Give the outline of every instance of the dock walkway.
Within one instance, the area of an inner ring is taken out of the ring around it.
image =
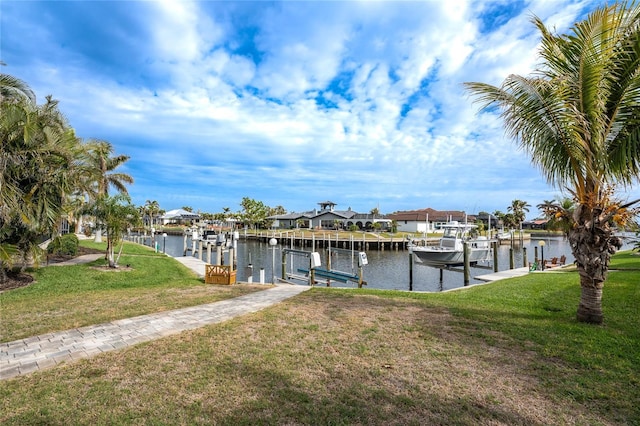
[[[475,277],[476,279],[487,282],[492,282],[504,279],[522,276],[526,275],[530,272],[528,267],[520,267],[522,268],[511,269],[497,272],[489,274],[480,275]]]

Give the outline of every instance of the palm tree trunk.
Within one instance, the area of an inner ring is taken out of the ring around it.
[[[598,209],[590,209],[581,205],[576,211],[576,226],[569,233],[569,241],[580,277],[581,295],[577,313],[577,321],[598,324],[603,323],[602,299],[603,287],[606,280],[611,256],[621,247],[622,243],[618,237],[614,236],[606,218],[601,217],[602,210]]]
[[[108,260],[108,264],[110,268],[116,268],[117,266],[115,259],[114,252],[114,246],[113,242],[109,236],[107,239],[107,246]]]
[[[98,227],[96,227],[95,232],[94,242],[99,243],[103,242],[102,241],[102,229]]]
[[[603,322],[602,297],[604,282],[605,281],[595,280],[580,273],[581,294],[577,314],[577,321],[595,324],[600,324]]]

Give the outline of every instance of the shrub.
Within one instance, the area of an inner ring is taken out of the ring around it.
[[[48,253],[52,254],[61,255],[70,255],[75,256],[78,252],[79,240],[75,234],[65,234],[67,235],[58,236],[54,238],[47,248]]]

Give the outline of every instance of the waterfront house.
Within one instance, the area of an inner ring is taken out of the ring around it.
[[[395,221],[397,226],[397,231],[402,232],[413,232],[421,233],[436,232],[440,230],[441,226],[451,221],[466,222],[472,223],[476,220],[475,216],[468,215],[463,211],[452,211],[454,210],[440,211],[430,208],[406,211],[400,211],[387,215],[387,219]]]
[[[374,228],[374,224],[379,223],[380,229],[386,229],[390,227],[391,220],[381,215],[366,214],[358,213],[349,208],[346,210],[338,210],[335,208],[337,204],[330,201],[319,202],[320,208],[301,213],[290,213],[271,216],[266,219],[272,221],[272,227],[276,229],[294,229],[298,228],[313,229],[348,229],[354,225],[363,230]]]
[[[192,224],[200,220],[200,215],[183,209],[176,209],[168,211],[161,217],[163,225],[172,224],[184,224],[182,223]]]
[[[521,224],[523,229],[534,230],[542,230],[547,229],[547,227],[548,219],[536,219],[529,221],[525,221]]]

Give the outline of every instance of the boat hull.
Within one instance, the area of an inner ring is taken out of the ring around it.
[[[412,250],[414,255],[420,263],[426,264],[432,266],[458,266],[464,264],[464,255],[463,251],[442,249],[437,247],[414,247]],[[469,254],[469,263],[474,264],[491,259],[491,250],[488,248],[480,248],[476,249],[470,249]]]

